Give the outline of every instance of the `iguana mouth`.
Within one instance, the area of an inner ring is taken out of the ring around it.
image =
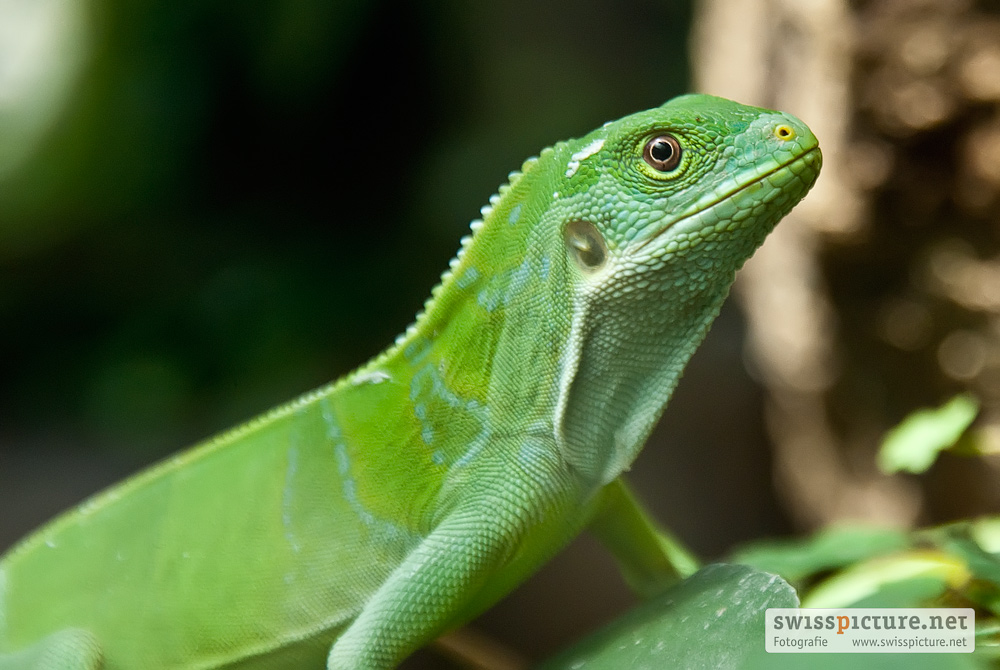
[[[746,182],[735,187],[707,203],[698,203],[698,209],[691,211],[672,221],[663,227],[637,246],[637,249],[641,249],[651,242],[658,239],[664,234],[673,229],[687,220],[710,211],[723,202],[763,181],[773,175],[788,169],[797,164],[815,162],[813,182],[818,175],[822,162],[822,154],[817,144],[796,157],[784,162]],[[810,185],[803,189],[803,195],[808,191]]]

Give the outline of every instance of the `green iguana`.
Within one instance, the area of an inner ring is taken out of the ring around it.
[[[618,477],[632,464],[728,292],[736,271],[811,187],[822,165],[816,138],[802,122],[790,116],[704,95],[689,95],[606,124],[580,139],[559,143],[526,161],[485,208],[414,324],[387,350],[347,376],[165,461],[91,498],[29,536],[0,559],[0,669],[278,669],[389,669],[434,637],[468,620],[503,596],[588,525],[611,547],[633,587],[653,592],[671,570],[670,549]]]

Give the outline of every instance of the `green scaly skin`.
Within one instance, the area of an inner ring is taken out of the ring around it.
[[[526,162],[493,199],[416,322],[387,351],[346,377],[149,469],[96,496],[35,532],[0,559],[0,668],[80,669],[195,668],[379,669],[392,667],[420,646],[476,615],[516,586],[588,523],[612,549],[634,588],[652,593],[672,574],[671,549],[617,477],[632,463],[663,410],[687,362],[717,314],[738,269],[816,180],[822,159],[813,133],[795,117],[695,94],[605,125],[580,139],[559,143]],[[661,141],[651,163],[643,157],[648,141],[669,133],[680,143],[680,163],[658,162],[670,153]]]

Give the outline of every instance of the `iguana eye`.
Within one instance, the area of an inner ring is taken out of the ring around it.
[[[650,139],[646,144],[643,151],[643,157],[646,163],[659,172],[670,172],[677,168],[680,163],[681,155],[681,147],[676,138],[671,135],[666,134]]]

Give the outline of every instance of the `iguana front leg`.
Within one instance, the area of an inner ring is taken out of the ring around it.
[[[515,509],[509,496],[496,495],[484,498],[477,504],[464,506],[450,515],[421,542],[368,601],[358,616],[332,647],[327,662],[327,670],[383,670],[394,667],[415,650],[439,635],[481,588],[489,576],[495,574],[518,544],[523,532],[523,515]]]
[[[507,490],[452,514],[411,553],[368,602],[354,622],[334,644],[327,662],[327,670],[382,670],[396,666],[413,651],[440,634],[484,584],[488,576],[498,573],[520,541],[532,515],[524,508],[527,498]],[[652,596],[697,570],[697,560],[652,520],[621,478],[601,489],[589,528],[611,550],[631,588],[644,597]]]

